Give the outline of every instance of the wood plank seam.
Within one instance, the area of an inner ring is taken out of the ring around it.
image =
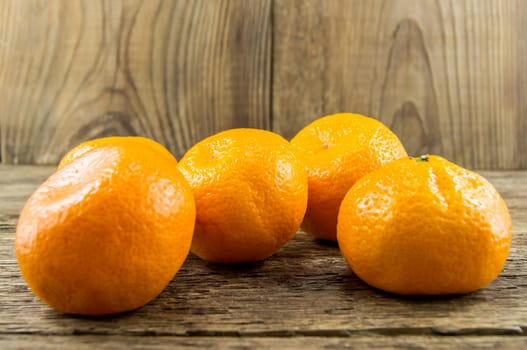
[[[374,337],[379,336],[440,336],[512,336],[527,337],[527,326],[519,326],[517,327],[511,327],[497,328],[493,327],[485,328],[469,328],[451,329],[436,327],[392,328],[339,329],[295,330],[249,331],[196,330],[191,330],[180,332],[164,332],[152,330],[132,331],[121,330],[111,331],[101,331],[81,329],[75,329],[67,333],[48,331],[0,331],[0,334],[7,335],[38,335],[61,336],[77,335],[78,336],[113,336],[118,335],[134,337],[246,337],[280,337],[284,338],[299,337],[330,337],[345,338],[349,337],[366,336]]]

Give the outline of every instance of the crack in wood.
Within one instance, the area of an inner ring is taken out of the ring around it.
[[[0,331],[0,335],[36,335],[59,336],[116,336],[149,337],[153,336],[158,337],[249,337],[256,338],[260,337],[279,338],[302,337],[351,337],[358,336],[362,337],[367,336],[424,336],[519,336],[523,337],[527,336],[527,326],[514,326],[501,328],[493,327],[459,328],[427,327],[389,328],[341,329],[326,329],[282,330],[256,331],[221,330],[190,330],[178,332],[158,331],[152,330],[130,331],[120,330],[116,331],[110,330],[74,329],[70,332],[30,331],[25,330],[15,331]]]

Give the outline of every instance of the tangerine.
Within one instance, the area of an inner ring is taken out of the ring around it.
[[[298,158],[289,142],[274,132],[256,129],[243,128],[228,130],[209,137],[193,146],[181,159],[178,166],[192,188],[196,203],[197,215],[195,231],[191,251],[204,260],[222,263],[234,263],[253,262],[267,258],[290,240],[295,234],[299,227],[305,212],[307,203],[307,178],[305,166]]]
[[[309,192],[307,209],[302,226],[304,231],[320,239],[336,241],[337,219],[340,203],[351,186],[363,176],[389,162],[407,156],[405,149],[395,134],[387,127],[378,120],[357,114],[345,113],[339,113],[320,118],[305,127],[294,136],[291,143],[301,156],[307,167]]]
[[[438,156],[423,156],[416,158],[407,158],[395,161],[362,177],[347,193],[341,205],[338,220],[338,241],[342,254],[356,275],[372,286],[390,292],[409,295],[422,294],[426,295],[467,293],[482,288],[495,279],[502,269],[507,258],[511,239],[512,222],[506,204],[495,188],[479,174],[463,168]]]
[[[178,170],[176,160],[161,150],[161,146],[149,147],[154,141],[125,137],[108,140],[94,140],[92,144],[82,144],[80,149],[74,149],[57,170],[31,195],[21,212],[16,231],[15,246],[19,267],[30,289],[41,299],[55,309],[66,313],[86,315],[104,315],[124,312],[140,307],[158,295],[175,275],[189,252],[195,219],[195,207],[190,187]]]

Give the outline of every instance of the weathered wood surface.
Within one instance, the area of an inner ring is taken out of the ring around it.
[[[312,0],[300,1],[276,0],[274,10],[273,43],[273,111],[275,130],[287,136],[293,135],[302,126],[321,115],[343,111],[352,111],[376,117],[392,128],[399,136],[410,154],[437,153],[471,168],[527,168],[527,104],[523,96],[527,95],[527,41],[523,39],[527,28],[527,2],[520,0],[495,1],[491,0],[440,1],[432,0]]]
[[[490,349],[505,349],[510,350],[523,349],[527,348],[527,337],[504,337],[496,336],[474,337],[469,336],[449,337],[411,336],[384,337],[374,336],[324,337],[220,337],[150,337],[102,336],[20,336],[13,339],[0,334],[0,346],[3,350],[36,348],[45,350],[50,349],[56,350],[69,349],[130,349],[155,350],[171,348],[216,349],[250,350],[257,349],[302,349],[306,350],[331,349],[337,350],[344,349],[368,350],[399,349],[437,349],[441,350]]]
[[[44,178],[54,170],[50,167],[18,166],[0,166],[0,349],[36,347],[41,348],[89,347],[96,344],[102,348],[127,347],[157,349],[178,345],[183,347],[240,348],[266,347],[279,348],[372,348],[385,349],[398,347],[469,348],[520,349],[527,345],[527,194],[527,172],[486,172],[482,173],[501,191],[510,209],[513,219],[513,241],[509,259],[502,274],[485,289],[465,296],[418,298],[399,297],[370,288],[358,279],[347,267],[336,246],[320,243],[301,233],[274,256],[261,263],[234,267],[208,264],[191,255],[178,274],[161,295],[143,308],[123,315],[98,319],[67,316],[51,310],[31,294],[19,273],[13,251],[14,232],[18,214],[28,196]]]
[[[151,137],[166,145],[178,157],[195,142],[217,131],[237,126],[270,128],[271,0],[189,1],[185,0],[79,1],[60,0],[54,1],[17,1],[1,0],[0,5],[0,121],[1,158],[3,163],[39,164],[54,164],[69,149],[81,141],[101,136],[138,134]]]
[[[66,151],[79,142],[100,136],[137,134],[151,137],[166,145],[178,158],[195,142],[212,133],[229,128],[247,126],[272,129],[289,138],[309,121],[324,114],[342,111],[358,112],[379,118],[399,135],[411,154],[438,153],[466,167],[484,169],[527,169],[527,41],[523,38],[527,30],[527,2],[522,0],[444,0],[304,0],[171,0],[90,1],[0,0],[0,159],[3,164],[55,164]]]

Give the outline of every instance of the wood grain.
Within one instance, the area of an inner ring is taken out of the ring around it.
[[[71,344],[85,348],[99,342],[104,349],[128,345],[156,349],[174,345],[219,348],[285,347],[296,348],[365,348],[374,344],[380,349],[398,347],[473,348],[483,346],[499,348],[520,348],[525,345],[527,330],[527,205],[527,172],[482,172],[504,196],[513,216],[513,240],[509,258],[504,270],[496,280],[484,289],[467,295],[451,297],[405,298],[374,290],[359,280],[346,265],[335,245],[322,244],[301,233],[274,256],[258,264],[227,266],[206,263],[191,255],[174,279],[160,296],[141,309],[123,315],[100,318],[73,317],[58,313],[48,308],[29,291],[18,270],[13,250],[15,226],[18,214],[28,196],[54,168],[42,167],[0,166],[0,348],[24,348],[32,342],[42,348],[61,347]]]
[[[0,5],[0,129],[1,159],[4,164],[54,164],[70,148],[82,141],[101,136],[138,134],[153,138],[166,145],[178,158],[195,142],[217,131],[236,126],[270,128],[271,0],[185,1],[136,0],[124,1],[71,1],[67,0],[47,1],[41,0],[15,1],[1,0]]]
[[[276,0],[273,13],[273,127],[289,138],[310,121],[322,115],[344,111],[360,113],[378,118],[393,129],[400,137],[411,154],[437,153],[470,168],[489,169],[525,169],[527,165],[527,103],[524,98],[527,92],[527,41],[523,40],[527,27],[527,2],[520,0],[495,1],[491,0],[444,1],[430,0],[356,0],[300,1]]]
[[[481,169],[527,169],[527,78],[527,41],[522,39],[527,27],[527,2],[520,0],[446,0],[327,0],[250,0],[98,1],[38,0],[18,1],[0,0],[0,161],[5,164],[55,164],[67,150],[82,141],[100,136],[138,134],[154,138],[168,147],[178,158],[195,142],[215,132],[233,127],[255,127],[272,129],[289,138],[308,122],[322,115],[340,111],[352,111],[376,117],[387,124],[399,135],[411,154],[438,153],[467,167]]]
[[[307,350],[316,349],[373,349],[377,350],[390,349],[443,349],[447,350],[456,349],[495,349],[499,350],[524,349],[527,345],[527,337],[503,337],[497,336],[475,337],[468,336],[452,337],[407,336],[390,337],[368,336],[352,336],[343,338],[317,337],[171,337],[152,337],[98,336],[25,336],[10,336],[0,335],[0,347],[5,350],[18,349],[27,349],[37,347],[44,350],[51,349],[61,350],[74,348],[79,350],[88,349],[120,349],[118,348],[152,350],[180,348],[249,350],[254,349],[303,349]]]

